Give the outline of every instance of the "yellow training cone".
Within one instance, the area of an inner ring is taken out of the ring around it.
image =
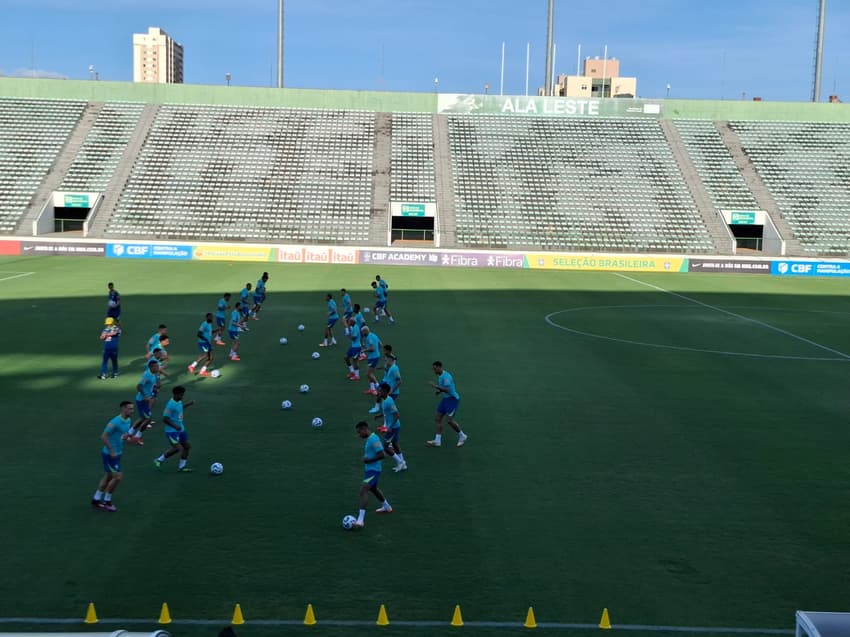
[[[533,607],[529,607],[524,625],[525,628],[536,628],[537,626],[533,609]]]
[[[304,625],[311,626],[317,623],[312,605],[308,604],[304,620]]]
[[[231,623],[233,625],[241,625],[245,623],[243,615],[240,604],[238,602],[235,606]]]
[[[381,604],[376,624],[380,626],[385,626],[389,624],[388,616],[384,605]]]
[[[85,618],[84,623],[89,624],[93,624],[98,622],[98,619],[96,613],[95,607],[93,603],[89,603],[86,614]]]
[[[451,622],[451,626],[459,627],[464,625],[463,623],[460,606],[456,605]]]
[[[167,603],[164,602],[162,605],[160,614],[158,622],[160,624],[170,624],[172,621]]]
[[[599,629],[611,629],[612,627],[609,616],[608,608],[604,608],[603,610],[601,619],[599,625]]]

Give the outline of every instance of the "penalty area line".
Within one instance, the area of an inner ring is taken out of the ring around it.
[[[638,284],[673,296],[689,302],[741,320],[755,324],[767,329],[784,335],[841,357],[850,360],[850,355],[791,332],[762,321],[703,302],[688,296],[671,291],[647,282],[642,281],[620,273],[613,273],[617,276]]]
[[[789,629],[738,627],[676,626],[628,624],[612,624],[612,629],[636,632],[671,632],[687,634],[710,634],[727,635],[731,634],[752,635],[794,635],[794,630]],[[83,618],[0,617],[0,624],[60,624],[67,625],[84,623]],[[464,626],[503,629],[516,629],[525,626],[520,621],[464,621]],[[538,622],[539,628],[574,630],[578,629],[599,630],[598,625],[588,623]],[[418,628],[425,627],[450,627],[449,621],[409,620],[391,621],[390,625]],[[318,620],[315,625],[354,627],[375,626],[375,621],[357,620]],[[246,620],[244,625],[271,626],[294,626],[303,625],[303,620],[288,620],[263,619],[259,620]],[[122,625],[157,625],[156,620],[135,618],[117,619],[98,619],[99,624]],[[224,625],[230,623],[225,620],[197,619],[173,619],[171,625]]]

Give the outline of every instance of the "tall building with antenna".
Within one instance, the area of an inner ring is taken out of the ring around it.
[[[157,27],[149,27],[147,34],[133,34],[133,81],[141,83],[183,83],[184,78],[183,71],[184,53],[183,46],[174,40],[163,30]]]

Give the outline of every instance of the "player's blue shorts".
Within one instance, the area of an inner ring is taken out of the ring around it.
[[[395,392],[388,395],[394,400],[392,401],[397,401],[399,397],[400,392]]]
[[[328,328],[332,328],[337,322],[338,321],[338,317],[336,318],[329,318],[327,322],[327,326]]]
[[[254,304],[258,304],[262,303],[265,299],[265,295],[263,294],[254,294],[253,297]]]
[[[381,360],[380,356],[379,358],[368,358],[367,360],[367,364],[370,369],[375,369],[379,364]]]
[[[207,342],[205,341],[203,342],[199,341],[198,344],[198,350],[202,353],[209,353],[211,349],[211,345]]]
[[[380,301],[382,300],[377,300],[375,303],[375,308],[385,308],[386,306],[386,300]]]
[[[459,399],[449,396],[445,396],[440,402],[437,407],[437,413],[446,415],[452,417],[456,414],[459,406]]]
[[[135,401],[137,415],[141,418],[151,418],[151,408],[150,404],[147,400]]]
[[[188,441],[188,434],[185,429],[181,431],[166,431],[165,434],[168,440],[171,445],[175,445],[183,443]]]
[[[244,301],[240,310],[242,314],[242,315],[247,316],[250,314],[250,308],[246,300],[245,303]]]
[[[121,309],[120,305],[115,307],[108,307],[107,312],[107,317],[115,318],[116,319],[120,317],[121,313]]]
[[[361,347],[357,346],[358,347],[350,347],[347,351],[346,357],[351,358],[358,358],[361,351]]]
[[[381,474],[381,470],[365,470],[363,483],[367,485],[371,488],[377,487]]]
[[[343,315],[345,319],[350,319],[353,315],[353,311],[344,311]]]
[[[110,456],[108,453],[101,451],[103,466],[105,473],[117,473],[121,472],[121,466],[120,466],[122,455],[118,455],[115,457]]]
[[[216,321],[216,325],[219,327],[224,327],[226,322],[226,321],[225,317],[221,317],[215,316]]]
[[[238,329],[236,330],[232,329],[228,329],[228,334],[231,340],[238,340],[239,338],[239,333]]]
[[[390,428],[384,435],[384,440],[385,444],[390,444],[397,443],[399,438],[400,429],[400,425],[395,427]]]

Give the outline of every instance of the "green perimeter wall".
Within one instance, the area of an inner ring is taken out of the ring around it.
[[[118,101],[263,107],[315,108],[385,112],[437,112],[437,95],[433,93],[415,93],[246,87],[176,84],[140,84],[125,82],[0,78],[0,97],[77,100],[91,102]],[[666,119],[741,120],[850,122],[850,104],[694,100],[656,100],[663,105],[662,117]]]

